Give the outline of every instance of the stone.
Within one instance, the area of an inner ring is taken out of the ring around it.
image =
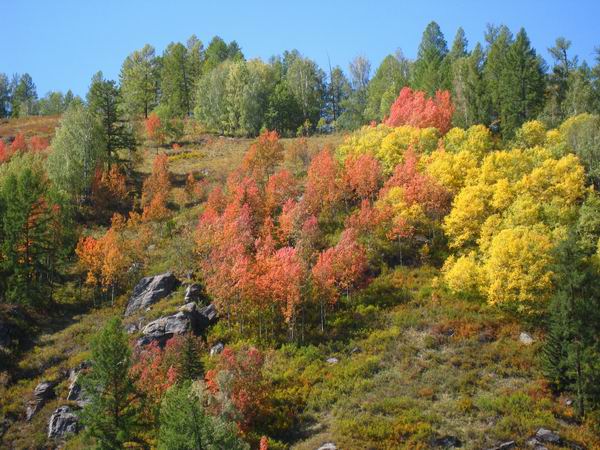
[[[142,336],[137,343],[140,346],[146,345],[153,341],[157,341],[162,347],[172,336],[184,334],[191,330],[195,335],[199,335],[205,332],[208,327],[216,322],[217,318],[216,308],[212,304],[202,308],[198,309],[195,303],[189,303],[182,306],[176,314],[168,316],[164,316],[146,325],[142,330]]]
[[[529,345],[533,344],[534,340],[529,334],[525,332],[521,332],[519,336],[519,341],[524,345]]]
[[[432,446],[434,447],[453,448],[462,447],[462,442],[457,437],[448,435],[433,439]]]
[[[326,442],[328,443],[325,443],[320,447],[316,450],[337,450],[337,449],[336,445],[332,442]]]
[[[202,296],[202,287],[198,284],[189,284],[186,288],[185,292],[184,301],[186,303],[193,302],[197,302],[201,300]]]
[[[54,389],[55,383],[47,381],[43,381],[37,385],[34,391],[34,398],[29,404],[26,411],[26,420],[30,421],[33,416],[40,410],[47,401],[55,396]]]
[[[142,278],[139,283],[135,286],[134,290],[125,310],[125,316],[128,316],[141,309],[145,309],[162,299],[170,295],[179,283],[177,279],[171,272],[158,275]]]
[[[89,398],[79,382],[79,378],[82,372],[91,366],[88,361],[82,363],[75,368],[70,371],[69,377],[70,383],[69,387],[69,391],[66,399],[70,401],[74,401],[78,406],[82,408],[91,401]]]
[[[506,441],[508,442],[504,442],[496,446],[489,449],[487,450],[510,450],[516,448],[516,442],[514,441]]]
[[[549,443],[558,444],[561,440],[560,436],[556,433],[544,428],[537,429],[537,431],[534,438],[543,443]]]
[[[546,447],[539,441],[535,438],[531,438],[526,442],[527,446],[531,447],[535,450],[548,450],[548,448]]]
[[[79,432],[79,425],[77,416],[74,414],[69,406],[61,406],[54,411],[50,418],[48,428],[48,438],[52,439],[61,438],[68,434],[73,434]]]
[[[221,353],[224,349],[224,344],[220,342],[211,347],[210,351],[210,355],[211,357]]]
[[[339,363],[339,359],[335,357],[331,357],[326,360],[326,362],[329,364],[335,364]]]

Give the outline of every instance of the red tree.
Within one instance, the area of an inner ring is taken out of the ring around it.
[[[350,156],[345,160],[344,167],[341,179],[342,187],[347,197],[360,199],[373,198],[379,188],[382,178],[382,173],[381,166],[378,160],[371,155],[366,154],[355,156]]]
[[[23,133],[18,133],[15,138],[11,145],[11,153],[15,153],[19,151],[26,151],[27,149],[27,145]]]
[[[10,157],[10,153],[9,149],[6,145],[2,139],[0,139],[0,163],[3,163],[7,161]]]
[[[45,138],[37,136],[33,136],[30,141],[30,146],[33,151],[42,151],[46,149],[49,145],[49,141]]]
[[[428,99],[423,91],[414,91],[408,87],[404,87],[390,109],[390,115],[385,121],[386,125],[394,127],[404,125],[408,125],[420,128],[433,127],[438,128],[441,133],[446,133],[451,127],[451,121],[454,110],[449,91],[437,91],[434,97]]]
[[[337,181],[337,164],[333,158],[329,149],[325,148],[312,159],[308,170],[306,188],[303,199],[303,203],[309,215],[313,215],[318,216],[321,211],[329,209],[333,207],[340,197],[340,190]]]
[[[242,163],[242,167],[245,172],[249,174],[259,183],[264,184],[270,175],[273,174],[278,164],[283,160],[284,150],[283,146],[280,142],[278,133],[275,131],[270,131],[266,130],[258,138],[256,142],[251,145],[245,155]]]

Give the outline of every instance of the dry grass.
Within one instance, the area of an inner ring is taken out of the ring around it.
[[[38,136],[50,140],[54,134],[55,129],[59,122],[61,116],[32,116],[15,119],[4,119],[0,120],[0,139],[6,139],[14,137],[19,133],[23,133],[26,138],[28,139],[34,136]]]

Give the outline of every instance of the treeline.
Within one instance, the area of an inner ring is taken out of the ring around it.
[[[236,41],[227,43],[217,36],[206,46],[194,35],[185,43],[171,43],[160,56],[150,44],[132,53],[123,62],[118,83],[113,82],[124,114],[129,118],[147,118],[154,110],[163,121],[194,116],[209,131],[232,135],[255,136],[263,129],[277,130],[281,135],[290,135],[355,129],[372,121],[382,122],[402,87],[407,86],[433,96],[437,90],[450,90],[455,107],[453,125],[463,127],[484,123],[510,139],[518,127],[527,120],[540,119],[549,127],[554,127],[573,114],[600,112],[600,63],[597,56],[594,67],[570,53],[571,42],[561,36],[549,50],[552,60],[550,67],[532,46],[524,28],[515,35],[505,26],[487,26],[483,42],[470,47],[463,30],[459,28],[450,48],[438,24],[431,22],[424,31],[415,61],[408,60],[400,51],[386,57],[372,75],[370,60],[357,56],[345,71],[338,66],[321,69],[317,63],[294,50],[270,58],[267,63],[258,59],[246,60]],[[11,80],[0,74],[0,116],[32,114],[56,114],[64,111],[73,99],[73,95],[53,92],[38,100],[34,83],[29,74]]]

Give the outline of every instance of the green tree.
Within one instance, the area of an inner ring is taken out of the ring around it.
[[[147,44],[141,50],[137,50],[128,56],[123,63],[120,74],[120,82],[123,99],[124,107],[126,111],[130,116],[134,117],[142,115],[146,118],[156,105],[158,99],[159,77],[159,64],[153,47]]]
[[[200,356],[202,345],[199,339],[190,332],[184,336],[181,349],[179,361],[178,372],[179,380],[186,381],[196,380],[202,377],[204,373],[203,365]]]
[[[268,106],[265,119],[265,124],[268,129],[275,130],[282,135],[292,135],[303,122],[303,115],[301,107],[288,85],[287,81],[281,80],[275,87],[268,100]]]
[[[524,29],[521,29],[510,46],[506,58],[506,64],[501,74],[501,82],[500,86],[501,100],[499,105],[500,121],[504,138],[512,137],[517,129],[526,121],[536,117],[540,113],[544,103],[545,74],[545,64],[532,47]]]
[[[8,78],[5,73],[0,73],[0,118],[9,116],[10,110],[10,83]]]
[[[386,56],[377,69],[374,76],[370,81],[368,88],[367,104],[365,112],[365,119],[370,120],[381,121],[389,112],[391,105],[397,97],[401,88],[409,84],[409,63],[400,51],[395,55],[390,55]]]
[[[507,69],[507,57],[509,49],[513,41],[513,36],[509,29],[503,25],[499,27],[489,25],[484,37],[487,43],[486,54],[486,59],[483,68],[483,73],[486,89],[489,96],[490,104],[490,113],[489,122],[494,130],[497,128],[503,99],[502,88],[502,82],[504,74]]]
[[[63,113],[66,108],[65,105],[65,100],[62,92],[55,91],[51,91],[46,94],[43,98],[39,100],[38,104],[39,114],[42,115],[58,115]]]
[[[324,96],[325,92],[324,83],[324,73],[313,60],[299,56],[294,58],[289,65],[285,76],[289,89],[294,96],[299,107],[302,113],[302,122],[309,121],[313,126],[317,124],[324,104]]]
[[[570,75],[577,67],[577,57],[570,58],[568,52],[571,46],[571,42],[562,37],[556,39],[555,46],[549,48],[548,50],[554,61],[552,71],[549,75],[546,90],[546,95],[547,99],[542,116],[549,125],[553,127],[558,126],[565,117],[565,106],[564,104],[569,86]]]
[[[122,112],[120,91],[115,81],[104,79],[102,72],[98,72],[92,78],[91,84],[87,96],[87,102],[89,110],[99,121],[102,125],[104,133],[104,140],[106,144],[106,159],[109,165],[117,158],[116,151],[122,147],[131,151],[135,150],[136,145],[134,137],[132,132],[124,118]]]
[[[423,34],[421,42],[419,46],[417,58],[413,66],[413,70],[411,74],[411,83],[413,88],[424,91],[432,97],[437,90],[450,89],[449,70],[448,63],[446,57],[448,53],[447,43],[439,26],[436,22],[431,22],[427,26]]]
[[[11,96],[11,108],[13,117],[19,117],[27,115],[33,115],[36,111],[37,94],[36,87],[31,77],[27,72],[18,78],[18,82],[14,83],[14,90]]]
[[[190,114],[192,110],[192,100],[193,78],[190,72],[190,66],[188,60],[188,52],[185,46],[180,43],[172,43],[167,46],[162,57],[161,82],[160,86],[161,94],[161,105],[163,105],[177,117],[182,117]]]
[[[594,110],[594,94],[592,73],[588,65],[584,62],[581,66],[574,70],[569,75],[565,97],[562,106],[563,117],[569,117],[584,113],[592,113]]]
[[[56,187],[79,203],[87,197],[96,168],[104,161],[105,156],[106,142],[102,127],[94,115],[81,105],[74,104],[64,113],[51,144],[53,149],[48,158],[48,175]]]
[[[486,91],[486,87],[483,70],[484,66],[485,58],[481,45],[478,43],[473,50],[470,55],[461,57],[454,61],[452,67],[452,99],[456,109],[453,118],[454,125],[465,128],[478,124],[485,124],[489,123],[489,97]]]
[[[204,74],[197,84],[195,98],[196,105],[194,111],[195,117],[206,127],[211,130],[221,133],[225,133],[228,119],[226,89],[227,81],[232,62],[226,62],[219,65],[212,70]]]
[[[160,425],[157,448],[161,450],[218,450],[222,449],[245,450],[251,448],[237,436],[237,429],[234,423],[226,421],[222,418],[209,415],[197,393],[204,394],[203,388],[196,385],[192,386],[189,382],[173,385],[166,393],[161,406],[160,415]]]
[[[93,338],[91,344],[91,356],[92,370],[82,378],[82,386],[90,400],[81,414],[82,421],[86,428],[86,433],[96,441],[96,449],[124,449],[127,443],[138,441],[137,433],[141,424],[140,419],[140,398],[129,370],[131,366],[131,354],[128,344],[128,338],[120,318],[112,318]]]
[[[0,256],[0,279],[0,298],[5,297],[10,303],[25,303],[39,306],[47,303],[60,263],[68,252],[66,209],[51,190],[44,171],[41,157],[28,153],[15,156],[0,168]]]
[[[343,111],[342,103],[349,97],[351,90],[351,86],[343,71],[339,66],[335,66],[331,71],[330,69],[329,83],[327,87],[327,96],[326,115],[331,122],[335,123],[341,115]]]

